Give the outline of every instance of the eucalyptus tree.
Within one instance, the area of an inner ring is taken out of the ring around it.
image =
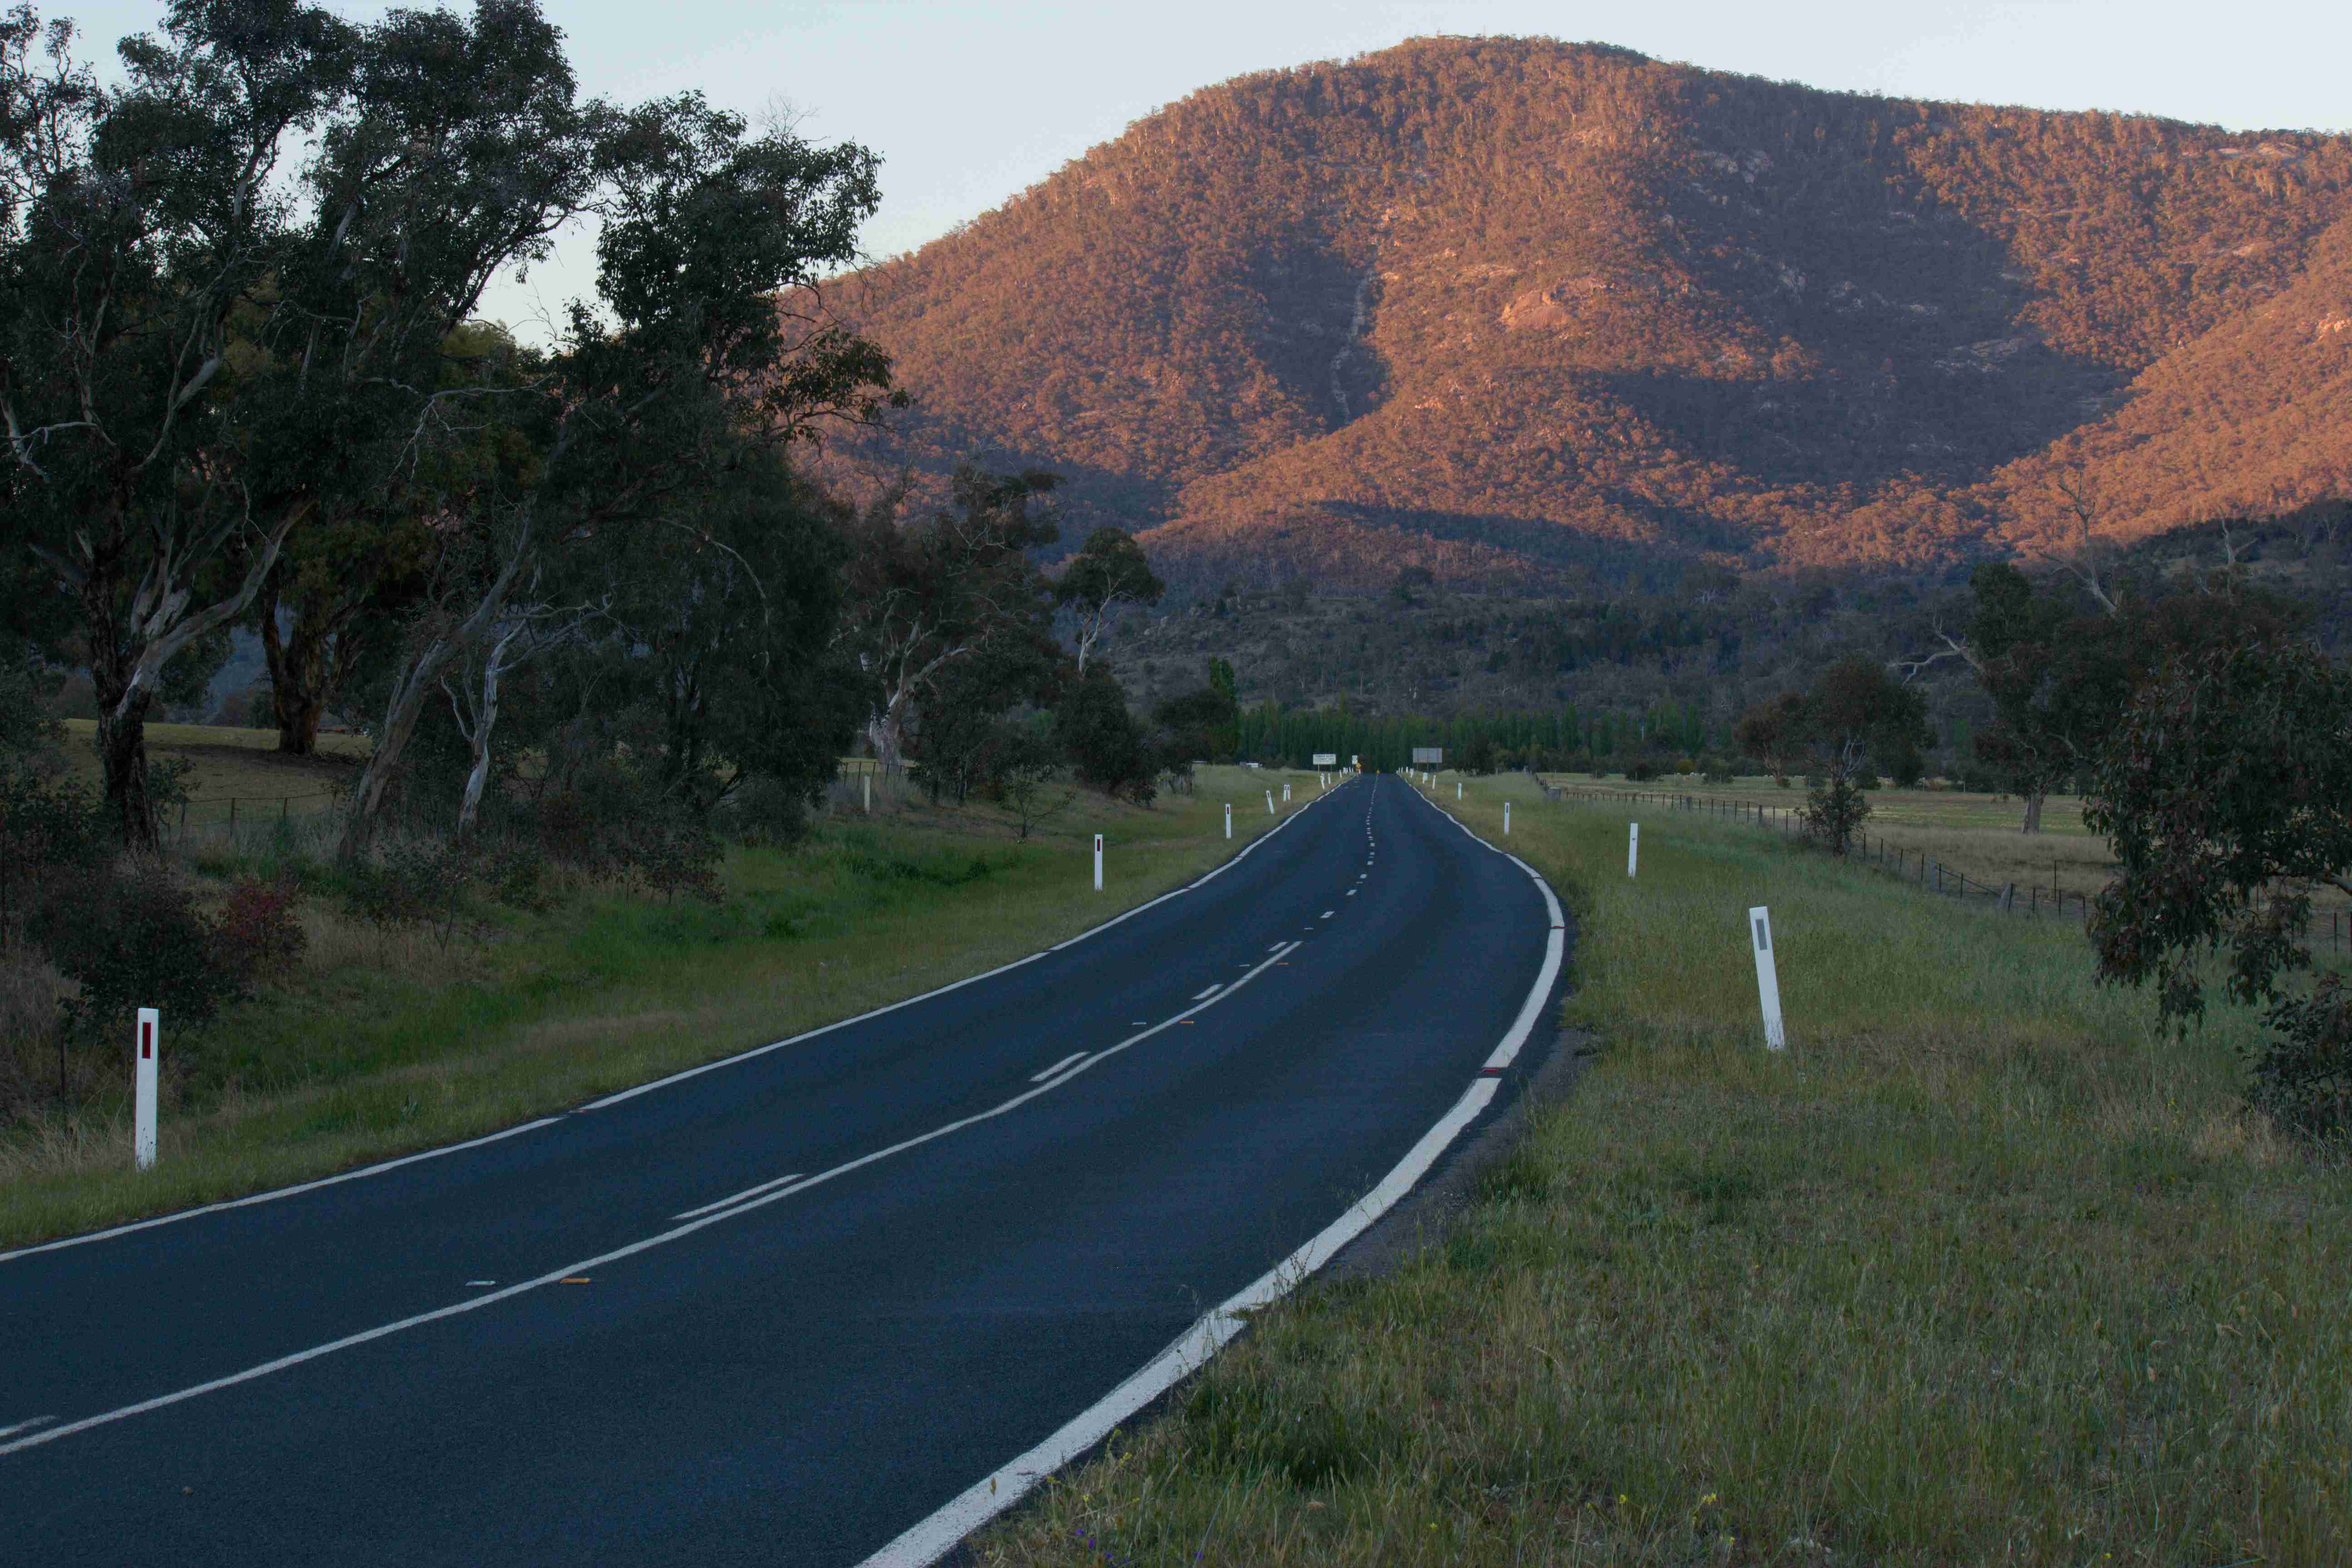
[[[848,568],[848,609],[840,636],[869,689],[866,736],[885,769],[899,767],[908,732],[923,704],[938,696],[956,668],[1011,642],[1045,643],[1050,634],[1054,591],[1027,552],[1058,537],[1055,523],[1031,508],[1059,485],[1058,476],[1040,471],[998,476],[966,464],[952,477],[951,507],[937,510],[927,521],[901,522],[895,497],[887,496],[858,521]],[[1002,693],[999,712],[1032,692]]]
[[[1076,670],[1083,677],[1089,656],[1123,606],[1155,605],[1165,593],[1165,584],[1153,573],[1140,546],[1126,531],[1108,526],[1095,530],[1055,582],[1055,601],[1074,614],[1076,624]]]
[[[363,558],[387,520],[414,521],[404,486],[463,389],[446,385],[445,347],[499,268],[535,256],[600,187],[597,153],[617,116],[602,104],[577,102],[558,34],[528,2],[484,0],[470,17],[403,10],[363,26],[293,0],[174,0],[157,32],[121,40],[125,81],[108,88],[72,56],[72,30],[18,5],[0,26],[0,83],[7,96],[0,173],[10,189],[0,235],[0,390],[10,439],[12,514],[29,548],[72,594],[100,708],[100,745],[109,805],[130,842],[152,841],[142,724],[173,658],[246,613],[293,538],[330,524],[356,536]]]
[[[854,256],[857,228],[878,203],[873,154],[851,143],[819,149],[782,132],[747,139],[745,122],[691,94],[604,116],[593,142],[593,207],[599,216],[597,300],[574,301],[557,342],[543,353],[486,359],[479,377],[435,395],[413,440],[416,473],[437,476],[429,495],[444,584],[412,625],[345,832],[345,853],[363,847],[409,737],[448,670],[549,603],[541,594],[585,598],[597,573],[620,584],[641,551],[649,561],[680,542],[722,552],[726,544],[698,515],[826,419],[868,420],[892,400],[888,360],[861,338],[779,306]],[[494,710],[462,715],[484,747]]]

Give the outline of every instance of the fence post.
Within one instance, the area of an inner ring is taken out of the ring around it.
[[[2001,912],[2006,913],[2013,912],[2015,885],[2013,881],[2010,881],[2005,886],[2001,898],[2000,905]]]

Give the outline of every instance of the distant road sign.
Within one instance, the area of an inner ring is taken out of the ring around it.
[[[1412,750],[1412,762],[1417,765],[1443,765],[1444,749],[1437,747],[1417,747]]]
[[[1312,754],[1312,763],[1318,768],[1335,766],[1338,761],[1338,754],[1334,752],[1319,752]]]

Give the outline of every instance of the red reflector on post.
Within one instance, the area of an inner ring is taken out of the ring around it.
[[[142,1059],[152,1058],[153,1027],[152,1024],[142,1020],[141,1029],[141,1052]]]

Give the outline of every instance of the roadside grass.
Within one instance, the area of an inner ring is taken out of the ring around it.
[[[2286,1144],[2239,1105],[2236,1058],[2256,1021],[2232,1008],[2185,1040],[2159,1036],[2146,997],[2095,988],[2079,931],[1945,907],[1888,879],[1702,816],[1645,815],[1640,881],[1624,877],[1625,813],[1544,804],[1522,779],[1475,781],[1454,812],[1544,871],[1578,913],[1568,1023],[1593,1032],[1599,1053],[1567,1103],[1533,1107],[1523,1145],[1486,1173],[1469,1212],[1390,1277],[1306,1289],[1266,1314],[1151,1420],[982,1537],[989,1564],[1172,1563],[2339,1563],[2352,1529],[2352,1169]],[[1770,906],[1791,1048],[1764,1051],[1744,910]]]
[[[609,887],[580,886],[555,911],[537,917],[488,909],[446,947],[427,932],[378,932],[315,898],[300,906],[309,950],[297,973],[197,1035],[179,1036],[165,1019],[167,1070],[157,1167],[131,1171],[127,1081],[68,1119],[38,1111],[0,1130],[0,1247],[14,1246],[250,1193],[487,1132],[905,997],[1037,951],[1205,871],[1275,826],[1261,794],[1271,784],[1285,818],[1317,798],[1315,775],[1202,767],[1192,795],[1163,795],[1151,810],[1084,795],[1019,845],[1005,814],[986,806],[936,812],[916,805],[876,820],[826,821],[800,847],[730,850],[719,903],[661,903]],[[1091,835],[1107,837],[1105,890],[1091,889]],[[221,855],[198,862],[216,875],[259,866]],[[17,1071],[37,1083],[38,1054],[21,1048]],[[1223,838],[1222,805],[1234,801],[1234,839]]]

